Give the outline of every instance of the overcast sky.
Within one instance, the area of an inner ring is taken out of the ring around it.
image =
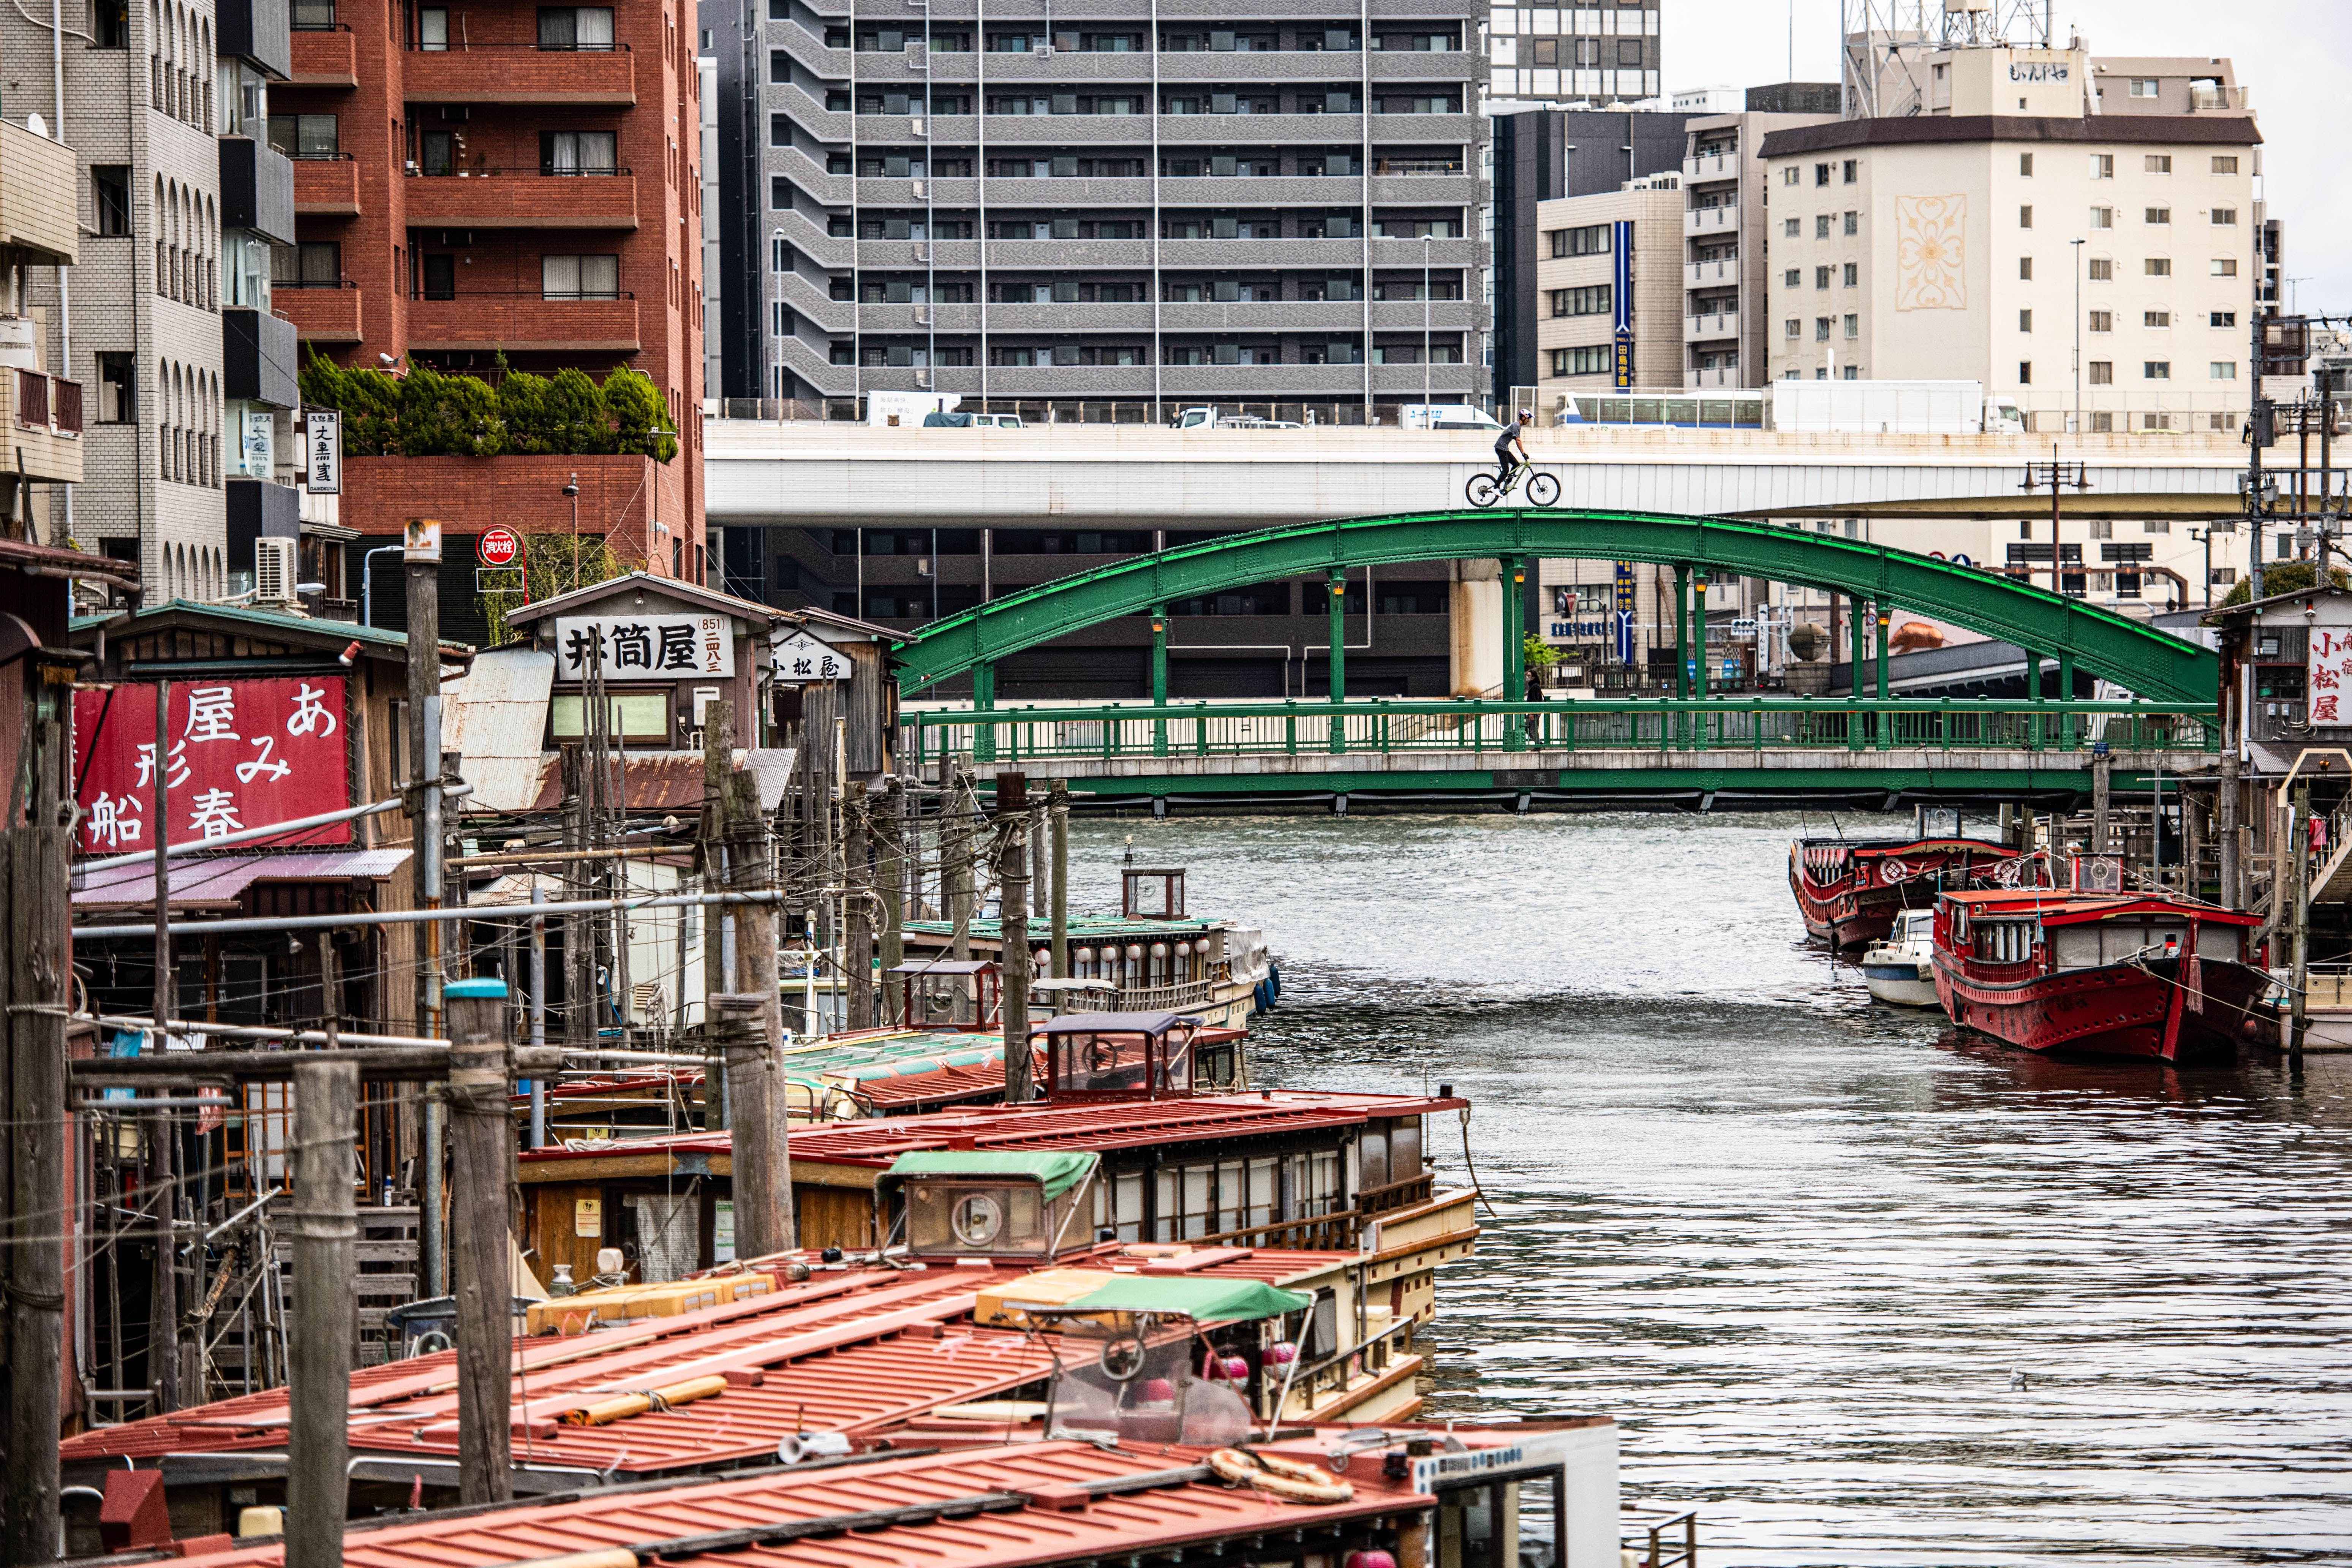
[[[2209,0],[2054,0],[2053,26],[2060,38],[2077,31],[2095,56],[2221,56],[2232,59],[2240,84],[2250,90],[2264,142],[2267,214],[2285,223],[2286,275],[2296,279],[2288,301],[2301,310],[2352,312],[2352,130],[2347,132],[2347,91],[2352,89],[2352,0],[2256,0],[2230,5]],[[1708,86],[1747,86],[1786,77],[1793,5],[1795,79],[1834,81],[1836,75],[1839,0],[1662,0],[1665,89],[1675,90]]]

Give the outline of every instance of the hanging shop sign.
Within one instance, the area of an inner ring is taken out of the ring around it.
[[[559,616],[555,625],[558,679],[573,682],[586,678],[595,649],[601,642],[604,678],[615,680],[688,677],[733,677],[735,668],[732,617],[716,614],[622,615],[575,617]]]
[[[164,772],[169,845],[219,837],[245,829],[341,809],[351,805],[345,681],[337,678],[294,678],[175,682],[171,687]],[[76,849],[91,855],[155,848],[156,685],[124,682],[109,690],[77,690],[74,710],[77,804],[82,808]],[[350,822],[310,829],[262,843],[323,845],[352,843]]]
[[[779,681],[790,683],[846,679],[853,674],[851,660],[838,650],[804,632],[797,632],[774,646],[773,652],[774,675]]]

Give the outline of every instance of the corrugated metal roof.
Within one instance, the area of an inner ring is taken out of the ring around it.
[[[623,780],[625,805],[632,811],[699,811],[704,801],[703,754],[699,752],[630,752],[623,756]],[[560,756],[542,754],[537,793],[523,809],[551,813],[562,806],[562,792]]]
[[[509,625],[523,627],[552,615],[578,615],[606,600],[643,592],[700,606],[750,622],[756,628],[766,628],[783,614],[768,605],[719,592],[681,579],[636,571],[578,588],[508,612]]]
[[[1192,1477],[1203,1456],[1199,1449],[1103,1449],[1090,1444],[1056,1441],[896,1458],[811,1470],[784,1470],[696,1485],[348,1530],[342,1548],[346,1568],[489,1568],[587,1552],[631,1547],[674,1568],[998,1568],[1174,1552],[1187,1544],[1315,1527],[1433,1506],[1435,1500],[1373,1474],[1351,1475],[1356,1495],[1347,1502],[1303,1505]],[[282,1542],[190,1557],[210,1568],[282,1563]],[[763,1527],[793,1526],[789,1538],[689,1546],[688,1538]],[[877,1527],[876,1510],[933,1508],[981,1498],[990,1500]],[[645,1550],[663,1542],[677,1544],[657,1554]]]
[[[305,851],[259,849],[209,857],[173,859],[169,873],[169,898],[174,906],[234,908],[243,891],[255,881],[308,881],[390,878],[407,863],[411,853],[406,847]],[[115,908],[152,905],[153,868],[147,864],[119,867],[92,874],[74,888],[70,900],[75,908]]]
[[[445,747],[461,753],[461,773],[475,788],[466,808],[507,812],[527,810],[537,797],[546,757],[543,742],[555,667],[554,655],[531,648],[505,648],[481,654],[463,679],[444,683]]]

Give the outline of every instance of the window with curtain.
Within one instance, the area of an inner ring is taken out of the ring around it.
[[[615,299],[619,297],[617,255],[547,255],[542,258],[542,298],[552,300]]]
[[[538,47],[548,49],[610,50],[614,46],[614,12],[611,6],[541,7],[538,13]]]
[[[608,131],[599,132],[541,132],[541,173],[547,174],[609,174],[615,172],[615,133]]]

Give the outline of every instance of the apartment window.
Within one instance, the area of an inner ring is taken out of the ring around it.
[[[133,423],[136,416],[132,367],[133,356],[126,352],[100,352],[95,356],[99,384],[97,420],[101,423]]]
[[[2153,99],[2158,96],[2158,84],[2155,79],[2130,79],[2128,95],[2134,99]]]
[[[2144,172],[2154,174],[2168,174],[2172,172],[2172,160],[2169,154],[2146,154],[2144,158]]]
[[[1802,276],[1801,268],[1790,268],[1785,270],[1784,279],[1784,286],[1791,289],[1801,288]]]
[[[2033,154],[2030,152],[2020,153],[2019,158],[2021,176],[2031,177],[2033,174]]]
[[[547,255],[542,258],[542,298],[553,300],[619,299],[618,261],[617,255]]]
[[[289,247],[273,247],[271,259],[272,289],[339,288],[341,284],[340,243],[310,241]]]
[[[2032,329],[2032,313],[2031,308],[2019,310],[2019,330],[2022,332],[2031,332]]]
[[[337,157],[339,152],[338,118],[331,114],[271,114],[267,124],[268,144],[289,158],[320,159]]]
[[[2095,180],[2110,179],[2115,178],[2115,159],[2112,153],[2094,153],[2089,155],[2089,168],[2090,177]]]
[[[1814,236],[1815,239],[1825,239],[1831,237],[1831,216],[1826,214],[1817,215],[1815,218]]]
[[[1611,249],[1611,225],[1598,224],[1551,232],[1552,254],[1554,258],[1608,254]]]
[[[616,171],[615,133],[611,132],[541,132],[541,173],[551,175],[612,174]]]
[[[1831,183],[1831,164],[1827,163],[1819,163],[1814,165],[1814,184],[1816,187],[1826,186]]]
[[[2168,207],[2149,206],[2144,209],[2144,223],[2152,226],[2168,226],[2171,221],[2171,213]]]
[[[1801,335],[1801,323],[1799,319],[1792,318],[1785,320],[1784,328],[1784,336],[1790,342],[1799,341]]]
[[[448,49],[448,14],[446,6],[421,7],[417,15],[417,47],[426,52],[443,52]]]
[[[2169,258],[2148,258],[2144,259],[2144,275],[2150,277],[2171,277],[2171,264]]]
[[[1817,342],[1827,342],[1831,339],[1832,319],[1825,315],[1815,319],[1813,338]]]
[[[1844,161],[1842,166],[1842,179],[1843,184],[1852,184],[1858,183],[1858,160],[1848,159]]]
[[[1551,314],[1556,317],[1609,314],[1612,307],[1612,286],[1608,284],[1550,290]]]
[[[1848,237],[1858,236],[1858,224],[1859,215],[1857,211],[1848,210],[1843,214],[1843,233]]]
[[[1859,319],[1857,313],[1846,313],[1843,319],[1843,337],[1849,341],[1857,340],[1859,335]]]
[[[2087,363],[2087,381],[2094,385],[2111,385],[2114,380],[2112,361],[2092,361]]]
[[[1611,374],[1613,368],[1612,348],[1607,345],[1597,345],[1550,350],[1550,373],[1554,377]]]
[[[2033,225],[2033,207],[2030,205],[2022,205],[2020,208],[2019,226],[2022,228],[2032,228]]]
[[[1784,237],[1794,239],[1801,237],[1801,219],[1793,216],[1785,219],[1783,226]]]
[[[2209,379],[2215,381],[2235,381],[2237,365],[2233,361],[2215,361],[2209,363]]]
[[[2022,385],[2031,385],[2032,381],[2032,365],[2031,362],[2021,362],[2018,370],[2018,384]]]
[[[2210,262],[2210,275],[2216,277],[2233,278],[2238,275],[2238,263],[2235,258],[2216,258]]]
[[[2107,206],[2094,205],[2089,211],[2089,226],[2095,230],[2113,229],[2114,226],[2114,208]]]
[[[2211,173],[2217,174],[2236,174],[2239,170],[2239,158],[2235,155],[2214,155],[2211,159]]]
[[[123,237],[132,234],[132,213],[130,192],[130,169],[126,166],[93,166],[90,171],[98,232],[102,237]]]
[[[456,279],[457,258],[450,253],[425,254],[422,258],[422,296],[427,300],[454,300],[457,297]]]
[[[123,49],[128,47],[127,0],[96,0],[91,11],[94,31],[93,47],[104,49]]]
[[[1795,165],[1791,164],[1784,167],[1782,173],[1782,184],[1786,186],[1797,186],[1801,182],[1801,170]]]
[[[541,7],[538,12],[538,47],[542,49],[609,51],[614,47],[614,10],[609,6]]]
[[[2234,226],[2237,223],[2237,211],[2233,208],[2217,208],[2211,209],[2210,217],[2212,225],[2216,226]]]
[[[2110,333],[2113,330],[2113,316],[2110,310],[2092,310],[2087,313],[2087,331],[2095,334]]]
[[[1643,63],[1642,43],[1636,39],[1621,39],[1618,46],[1618,65],[1622,68],[1640,68]]]
[[[2020,258],[2019,268],[2020,280],[2032,281],[2033,275],[2033,262],[2031,256]]]
[[[2114,274],[2112,258],[2092,258],[2088,262],[2088,277],[2091,281],[2112,281]]]
[[[1831,283],[1832,269],[1828,265],[1815,267],[1815,289],[1827,290]]]
[[[2235,328],[2237,324],[2237,313],[2233,310],[2214,310],[2210,313],[2210,326],[2216,328]]]
[[[2171,369],[2170,363],[2167,361],[2144,361],[2143,373],[2145,380],[2170,380]]]
[[[1843,264],[1842,282],[1844,287],[1850,288],[1858,286],[1858,263],[1850,261]]]
[[[2146,310],[2143,314],[2143,327],[2150,329],[2168,329],[2172,323],[2169,310]]]

